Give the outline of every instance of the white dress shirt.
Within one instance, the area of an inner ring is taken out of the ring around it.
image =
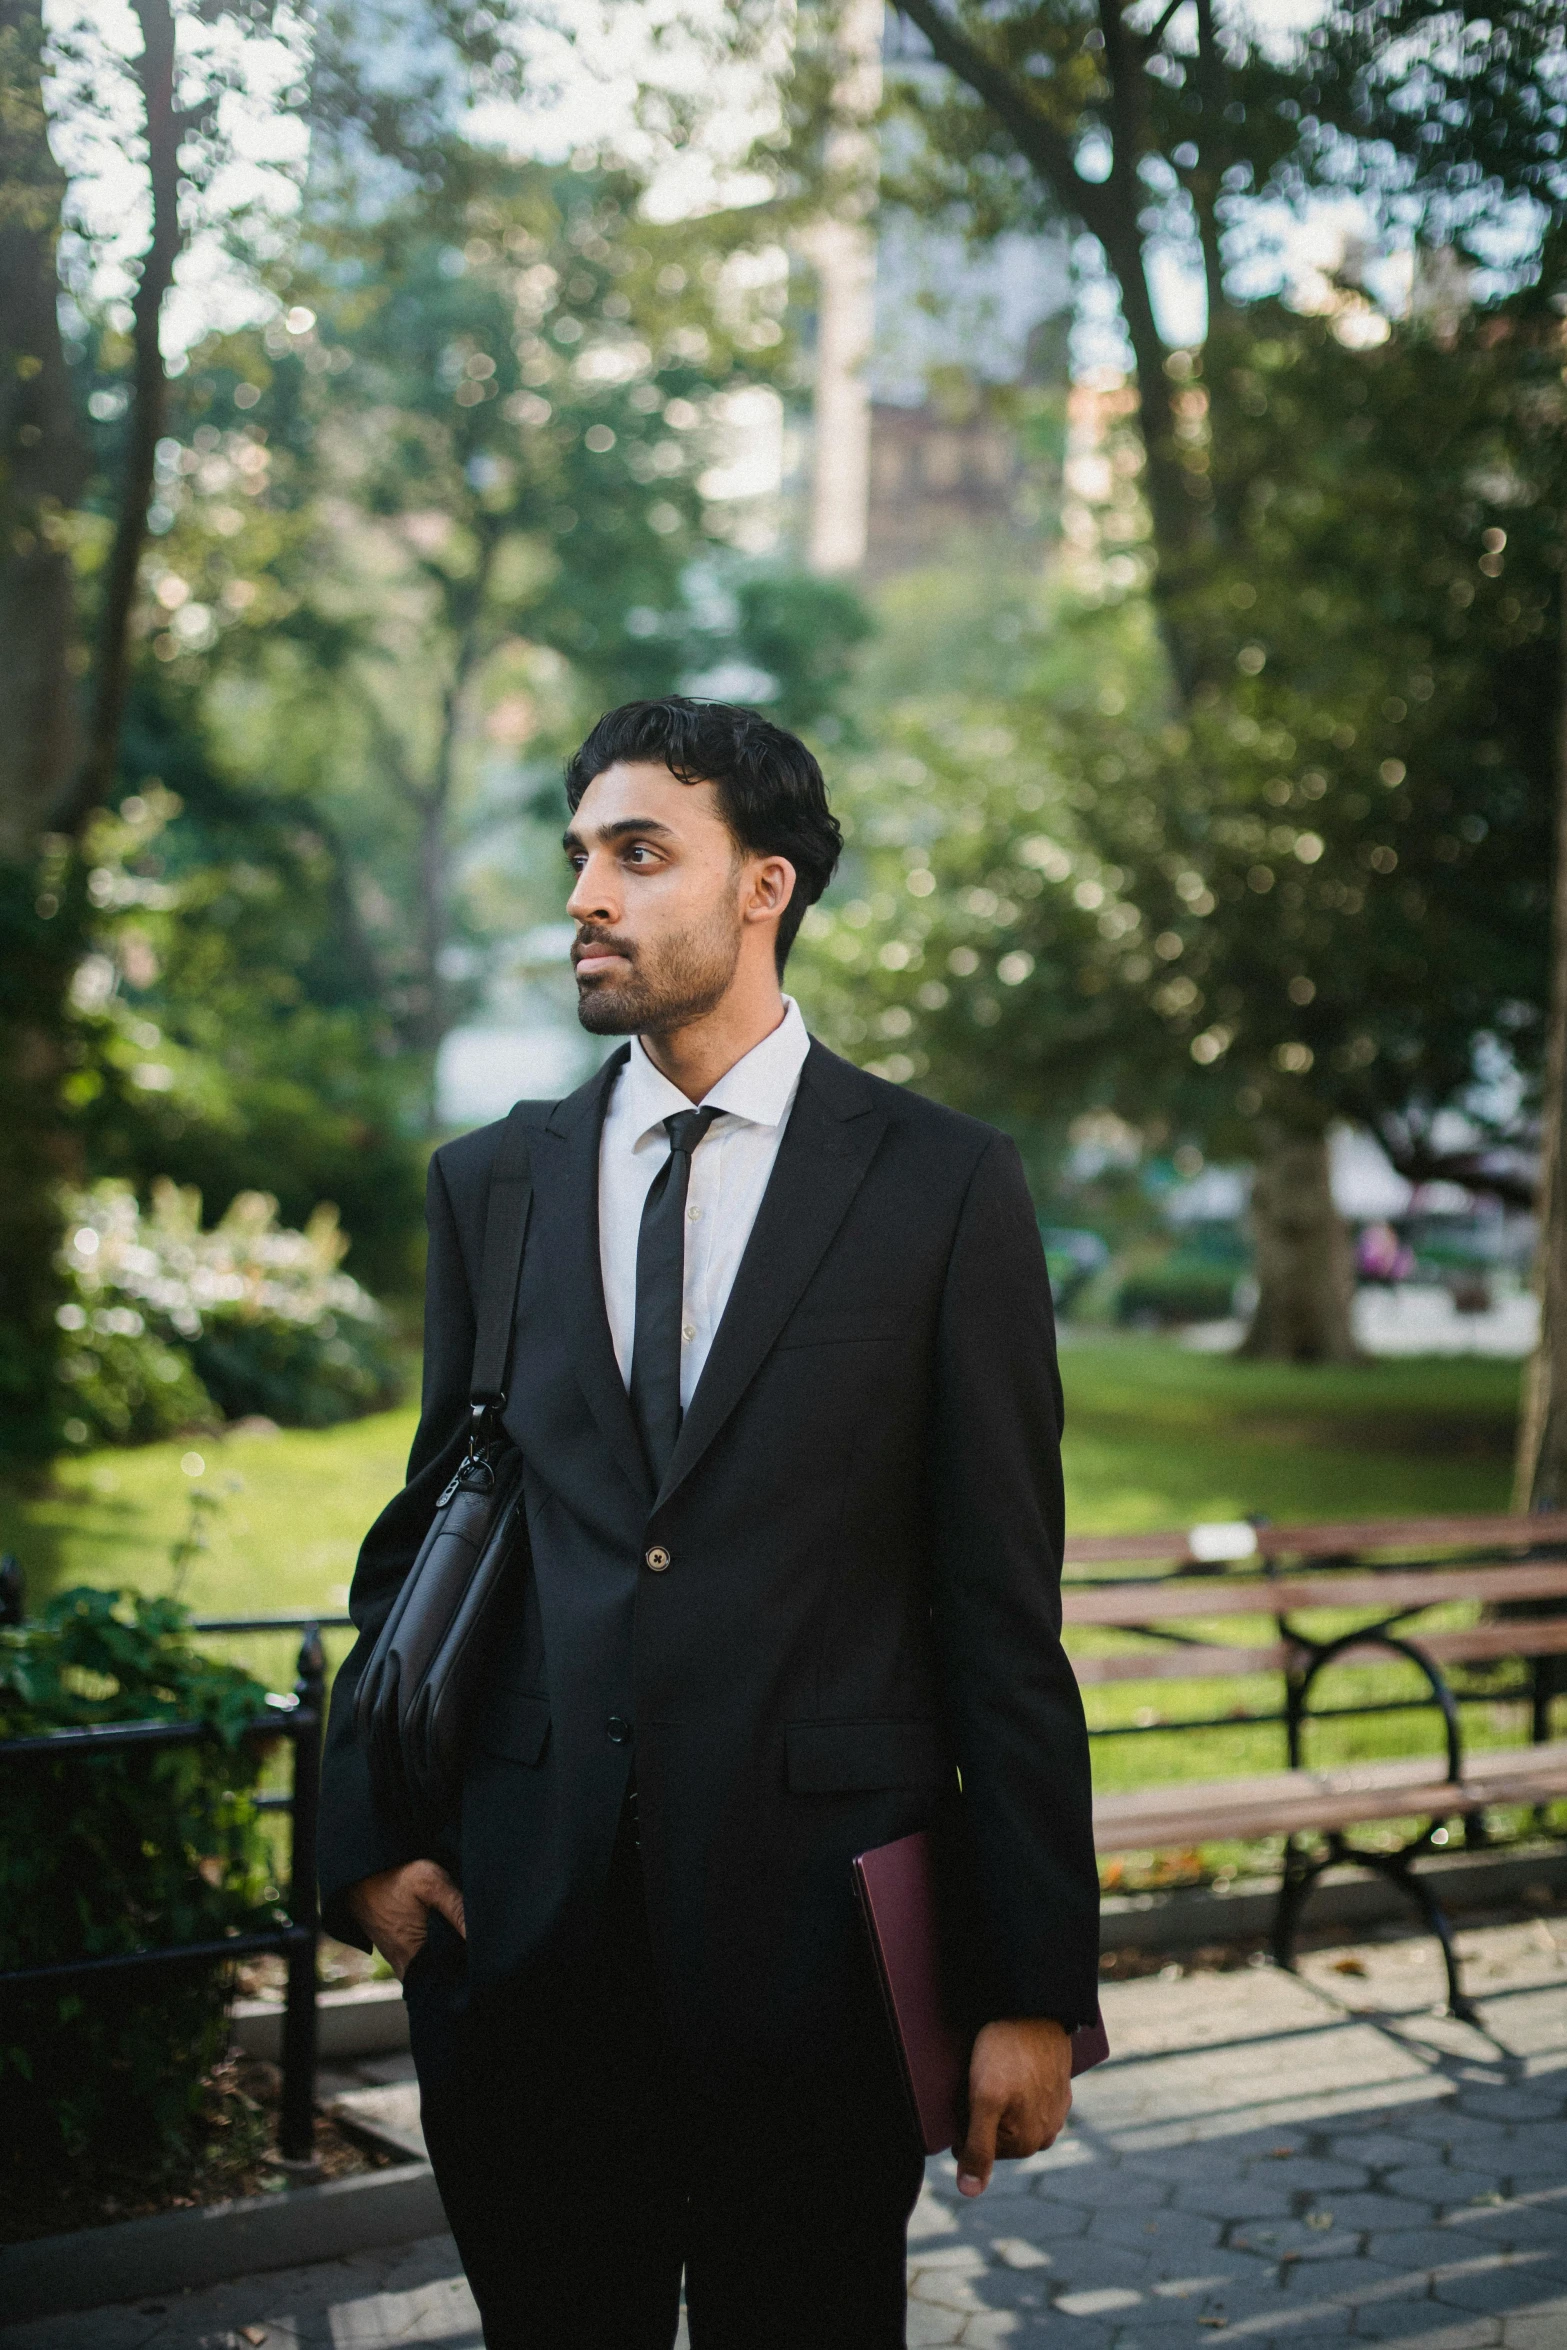
[[[664,1119],[690,1108],[715,1106],[721,1110],[693,1155],[687,1210],[682,1319],[681,1405],[688,1408],[730,1294],[793,1105],[810,1042],[798,1005],[789,997],[781,1024],[730,1069],[696,1106],[657,1069],[636,1038],[611,1096],[602,1131],[599,1164],[600,1261],[604,1299],[618,1366],[629,1389],[635,1325],[638,1239],[646,1193],[670,1154]]]

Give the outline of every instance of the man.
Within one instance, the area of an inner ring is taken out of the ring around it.
[[[1096,2013],[1097,1904],[1082,1707],[1059,1642],[1060,1412],[1048,1279],[1017,1152],[1002,1135],[856,1070],[811,1041],[779,978],[805,910],[831,879],[842,838],[810,752],[751,711],[668,698],[602,718],[567,771],[575,976],[584,1026],[631,1039],[569,1100],[531,1111],[534,1205],[520,1282],[505,1423],[524,1457],[530,1544],[469,1737],[459,1819],[423,1824],[378,1814],[352,1733],[352,1686],[463,1449],[492,1126],[447,1145],[432,1161],[424,1407],[405,1489],[366,1539],[352,1598],[361,1640],[338,1679],[328,1743],[322,1875],[330,1930],[381,1949],[405,1981],[428,2145],[492,2350],[670,2350],[684,2270],[692,2350],[888,2350],[904,2341],[904,2237],[922,2166],[851,1892],[852,1856],[925,1826],[935,1832],[975,2040],[959,2185],[980,2193],[996,2159],[1048,2145],[1070,2106],[1068,2032]]]

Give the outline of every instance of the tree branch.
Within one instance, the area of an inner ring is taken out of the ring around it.
[[[923,33],[937,59],[973,90],[1005,127],[1021,151],[1068,208],[1078,214],[1093,233],[1104,241],[1105,203],[1099,183],[1086,180],[1078,173],[1068,139],[1032,105],[1003,67],[987,56],[934,0],[894,0],[900,12]]]

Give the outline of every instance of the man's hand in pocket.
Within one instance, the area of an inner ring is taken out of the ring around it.
[[[466,1934],[462,1892],[445,1870],[432,1860],[422,1859],[364,1878],[349,1892],[349,1902],[368,1936],[401,1982],[427,1938],[429,1912],[438,1910],[461,1936]]]

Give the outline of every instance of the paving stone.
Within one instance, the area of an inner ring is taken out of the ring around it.
[[[1423,2200],[1381,2189],[1366,2193],[1338,2195],[1323,2199],[1323,2207],[1332,2210],[1336,2225],[1368,2233],[1389,2233],[1403,2229],[1426,2230],[1437,2224],[1440,2207],[1435,2199]]]
[[[1043,2326],[1037,2328],[1025,2314],[1011,2311],[977,2315],[967,2322],[961,2336],[963,2350],[1017,2350],[1032,2339],[1043,2339]]]
[[[964,2320],[963,2314],[911,2299],[908,2311],[906,2338],[911,2350],[925,2350],[925,2346],[950,2345],[960,2341]]]
[[[1433,2269],[1493,2248],[1489,2242],[1473,2243],[1451,2228],[1433,2226],[1427,2229],[1370,2234],[1363,2239],[1363,2258],[1389,2274],[1428,2275]]]
[[[1355,2312],[1355,2335],[1391,2344],[1419,2345],[1419,2350],[1493,2350],[1501,2341],[1501,2321],[1488,2317],[1461,2317],[1433,2303],[1412,2301],[1378,2304]]]
[[[1368,2190],[1372,2172],[1368,2163],[1341,2161],[1304,2155],[1283,2160],[1268,2156],[1248,2164],[1246,2174],[1249,2183],[1259,2179],[1277,2183],[1292,2195],[1311,2193],[1321,2196]]]
[[[1554,2087],[1547,2080],[1538,2082],[1507,2082],[1463,2087],[1456,2101],[1465,2118],[1515,2126],[1524,2119],[1551,2121],[1561,2118],[1565,2094],[1560,2086]]]
[[[1124,2286],[1101,2284],[1064,2291],[1055,2297],[1053,2307],[1070,2317],[1103,2317],[1138,2306],[1144,2297],[1140,2290]]]
[[[1118,2207],[1158,2208],[1170,2200],[1170,2182],[1115,2169],[1104,2163],[1085,2163],[1070,2169],[1036,2175],[1027,2182],[1035,2199],[1042,2203],[1062,2203],[1091,2211],[1113,2202]]]
[[[959,2271],[921,2267],[911,2278],[909,2288],[910,2300],[951,2311],[972,2312],[988,2305],[977,2289],[971,2276]]]
[[[1119,2247],[1084,2243],[1056,2251],[1051,2273],[1057,2293],[1107,2289],[1143,2292],[1170,2266],[1168,2259],[1155,2264],[1151,2255]]]
[[[1428,2202],[1443,2209],[1451,2209],[1473,2203],[1478,2197],[1496,2192],[1497,2184],[1496,2173],[1462,2166],[1456,2160],[1446,2163],[1415,2164],[1387,2173],[1385,2184],[1388,2192],[1413,2201]]]
[[[1532,1926],[1486,1930],[1477,1943],[1509,1989],[1487,2017],[1508,2059],[1464,2029],[1415,2012],[1425,1992],[1397,1946],[1368,1947],[1369,1987],[1390,2019],[1340,2014],[1310,1985],[1271,1973],[1106,1986],[1106,2012],[1118,2061],[1082,2079],[1072,2128],[1045,2155],[998,2167],[990,2192],[973,2202],[957,2197],[951,2157],[933,2160],[910,2230],[913,2350],[1198,2350],[1227,2336],[1248,2350],[1300,2350],[1349,2338],[1422,2350],[1567,2350],[1567,1974],[1531,1945]],[[264,2326],[270,2350],[479,2350],[478,2326],[448,2238],[133,2306],[0,2331],[0,2350],[249,2350],[241,2326]],[[353,2088],[395,2089],[407,2074],[395,2059],[380,2073],[346,2067]],[[1312,2210],[1333,2215],[1331,2230],[1308,2226]],[[1525,1961],[1540,1983],[1520,1993]]]
[[[1189,2212],[1162,2210],[1150,2213],[1138,2206],[1129,2211],[1108,2207],[1091,2215],[1084,2235],[1089,2243],[1113,2243],[1165,2253],[1176,2253],[1185,2261],[1202,2248],[1218,2245],[1223,2224]]]
[[[1499,2252],[1437,2270],[1432,2277],[1432,2296],[1444,2305],[1463,2309],[1506,2313],[1540,2290],[1542,2259],[1538,2253],[1525,2251],[1517,2253]]]
[[[998,2217],[985,2223],[991,2225],[1003,2224],[1009,2231],[1050,2244],[1073,2241],[1085,2237],[1097,2217],[1094,2206],[1086,2204],[1068,2204],[1035,2196],[1023,2201],[1005,2204],[1004,2218]],[[982,2198],[981,2210],[990,2201]],[[990,2205],[992,2213],[998,2212],[998,2206]]]
[[[1183,2178],[1174,2198],[1176,2206],[1217,2220],[1282,2218],[1292,2215],[1293,2198],[1287,2189],[1271,2180],[1260,2180],[1254,2172],[1246,2178],[1232,2172],[1227,2180],[1222,2175],[1188,2182]]]
[[[1336,2130],[1329,2143],[1332,2158],[1347,2162],[1362,2163],[1374,2170],[1383,2170],[1404,2165],[1414,2158],[1414,2143],[1410,2133],[1380,2126],[1373,2126],[1362,2130]]]
[[[1567,2296],[1552,2303],[1534,2305],[1504,2317],[1502,2338],[1506,2350],[1560,2350],[1567,2339]]]

